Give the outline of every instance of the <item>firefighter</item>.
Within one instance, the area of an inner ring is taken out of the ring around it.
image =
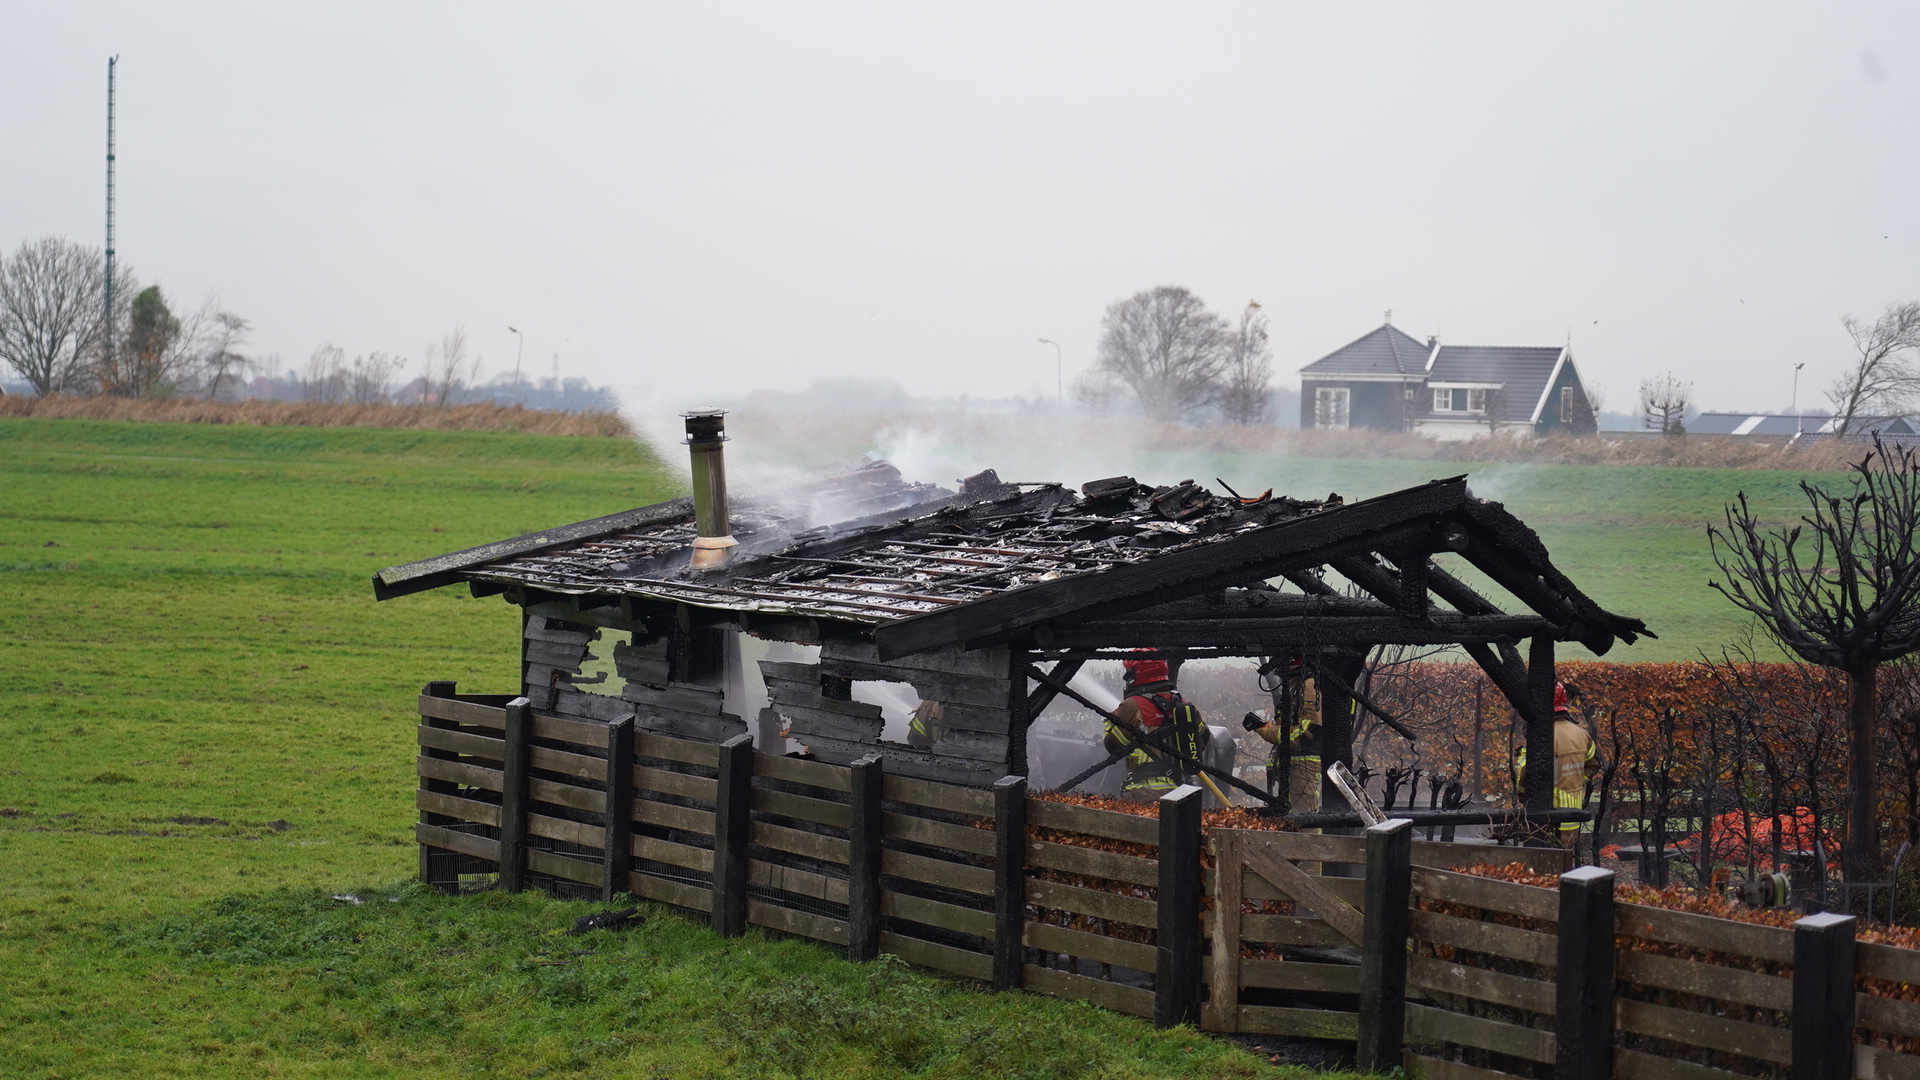
[[[945,735],[946,731],[941,725],[944,710],[941,702],[933,700],[923,700],[912,715],[907,734],[907,745],[919,749],[929,749]]]
[[[1251,712],[1243,720],[1244,727],[1276,748],[1269,762],[1269,791],[1274,787],[1278,745],[1283,731],[1288,733],[1292,753],[1289,774],[1289,814],[1320,810],[1322,750],[1321,706],[1316,679],[1308,674],[1303,659],[1295,658],[1289,665],[1275,694],[1276,720],[1264,721]]]
[[[1165,660],[1150,656],[1124,661],[1125,697],[1105,725],[1104,743],[1109,753],[1126,752],[1127,777],[1122,791],[1125,797],[1145,802],[1159,798],[1187,781],[1194,767],[1147,745],[1140,737],[1141,732],[1166,732],[1180,752],[1198,761],[1211,741],[1198,709],[1185,701],[1175,687]]]
[[[1574,719],[1570,709],[1567,691],[1563,683],[1556,682],[1554,693],[1554,746],[1555,750],[1554,805],[1555,809],[1584,809],[1588,779],[1600,769],[1596,744],[1589,732]],[[1559,843],[1570,850],[1576,846],[1580,830],[1580,822],[1566,822],[1559,825]],[[1524,791],[1526,761],[1526,750],[1523,744],[1516,758],[1519,781]]]

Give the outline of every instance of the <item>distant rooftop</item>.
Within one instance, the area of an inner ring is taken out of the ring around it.
[[[1389,324],[1384,325],[1302,368],[1303,375],[1384,376],[1403,376],[1414,380],[1424,375],[1432,348]]]
[[[1750,413],[1706,412],[1686,424],[1688,432],[1694,434],[1769,437],[1792,437],[1796,435],[1831,435],[1835,420],[1829,415],[1754,414]],[[1908,435],[1916,433],[1910,421],[1901,417],[1856,417],[1852,426],[1853,431],[1863,435],[1875,432],[1890,435]]]

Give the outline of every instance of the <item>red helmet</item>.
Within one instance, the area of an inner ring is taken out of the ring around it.
[[[1123,662],[1127,682],[1132,685],[1141,686],[1170,681],[1169,669],[1165,661],[1155,658],[1130,659]]]
[[[1554,697],[1553,712],[1558,713],[1564,713],[1569,711],[1568,696],[1564,683],[1556,682],[1554,690]]]

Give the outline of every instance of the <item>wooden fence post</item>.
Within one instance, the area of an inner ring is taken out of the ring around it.
[[[1615,949],[1614,872],[1597,866],[1583,866],[1560,875],[1556,985],[1556,1080],[1608,1080],[1612,1075],[1613,998]]]
[[[419,879],[443,892],[454,893],[458,891],[458,868],[461,856],[456,853],[422,844],[418,848]],[[454,681],[430,681],[421,690],[424,697],[453,698],[457,689]],[[418,786],[424,791],[449,795],[457,794],[458,785],[450,781],[421,777]],[[455,823],[457,819],[438,814],[423,811],[421,821],[429,825],[445,826]],[[453,752],[422,746],[418,752],[423,757],[447,759],[457,757]],[[423,725],[440,728],[457,726],[447,721],[423,717],[419,720]]]
[[[1399,1067],[1403,1039],[1411,888],[1411,821],[1396,818],[1365,829],[1367,864],[1363,890],[1363,930],[1356,1064],[1358,1071],[1384,1073]]]
[[[1794,922],[1791,1031],[1791,1080],[1850,1080],[1852,1073],[1853,1035],[1855,1024],[1855,917],[1823,912]]]
[[[1198,1021],[1200,970],[1201,823],[1204,790],[1194,785],[1182,785],[1158,800],[1159,824],[1156,963],[1154,1024],[1161,1029]]]
[[[1021,987],[1024,961],[1026,818],[1026,778],[1019,776],[1004,776],[994,784],[995,816],[994,892],[995,928],[993,967],[993,986],[995,990],[1009,990]]]
[[[1215,851],[1214,921],[1211,935],[1212,973],[1202,1025],[1205,1030],[1216,1032],[1238,1031],[1240,978],[1240,928],[1243,891],[1243,866],[1239,852],[1240,834],[1230,829],[1215,829],[1212,835]]]
[[[523,696],[507,702],[504,712],[504,752],[499,853],[498,888],[516,893],[524,888],[528,815],[528,800],[532,718],[530,700]]]
[[[631,714],[609,724],[608,733],[605,829],[601,899],[609,903],[616,894],[630,891],[631,836],[632,830],[634,718]]]
[[[710,927],[721,936],[738,936],[746,932],[748,859],[751,837],[752,776],[754,747],[751,734],[738,734],[724,741],[719,747],[714,826],[715,849],[713,862]]]
[[[878,754],[871,754],[854,762],[851,767],[848,932],[847,957],[854,962],[867,962],[877,957],[882,918],[881,913],[880,869],[882,830],[881,802],[883,781],[882,760]]]

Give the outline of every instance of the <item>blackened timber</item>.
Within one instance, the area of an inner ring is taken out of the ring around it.
[[[1541,811],[1552,809],[1557,767],[1554,732],[1555,664],[1555,647],[1552,637],[1541,635],[1531,639],[1527,684],[1534,712],[1528,719],[1526,738],[1528,768],[1523,779],[1524,803],[1530,810]]]
[[[372,577],[376,600],[385,600],[436,588],[459,581],[463,572],[491,563],[613,533],[691,520],[693,509],[692,498],[683,498],[516,537],[381,570]]]
[[[1604,646],[1593,650],[1597,653],[1603,652],[1616,636],[1630,644],[1639,636],[1654,637],[1640,620],[1612,614],[1599,607],[1551,563],[1547,549],[1535,531],[1505,509],[1501,503],[1482,499],[1469,499],[1462,505],[1460,515],[1470,522],[1468,550],[1481,550],[1487,537],[1506,558],[1517,558],[1536,574],[1538,584],[1570,607],[1574,620],[1590,624],[1594,638]],[[1536,607],[1541,613],[1552,617],[1553,613]]]
[[[1508,660],[1484,643],[1465,642],[1462,648],[1478,663],[1522,719],[1530,723],[1534,708],[1527,682],[1527,674],[1524,667],[1519,665],[1509,666]]]
[[[1008,633],[1070,614],[1090,619],[1325,564],[1329,559],[1412,543],[1428,535],[1441,516],[1461,505],[1467,497],[1464,480],[1449,480],[1273,523],[1215,542],[1179,549],[1153,559],[1023,587],[952,608],[911,617],[875,628],[874,635],[882,661],[946,645]]]
[[[1059,694],[1058,688],[1051,684],[1043,683],[1029,694],[1027,700],[1026,715],[1030,721],[1040,716]],[[1061,680],[1069,682],[1075,677],[1086,661],[1084,657],[1069,657],[1060,660],[1049,674],[1058,676]]]
[[[1585,605],[1593,612],[1583,613],[1569,598],[1547,584],[1538,569],[1517,562],[1487,537],[1476,534],[1460,555],[1529,607],[1559,623],[1580,625],[1587,631],[1581,642],[1597,655],[1604,655],[1611,647],[1615,637],[1602,623],[1581,618],[1583,614],[1604,613],[1589,601]],[[1631,641],[1633,633],[1625,630],[1625,636]]]
[[[1614,1011],[1615,951],[1614,873],[1597,866],[1584,866],[1560,875],[1556,981],[1556,1080],[1608,1080],[1612,1075],[1612,1023]]]
[[[1407,982],[1412,823],[1401,817],[1368,827],[1365,832],[1367,858],[1363,896],[1364,914],[1356,1070],[1383,1074],[1401,1062]]]
[[[754,752],[750,734],[740,734],[720,743],[715,801],[713,866],[710,919],[711,929],[723,936],[738,936],[744,933],[747,921],[749,855],[751,839],[752,776]]]
[[[854,962],[866,962],[877,958],[883,921],[881,906],[880,869],[882,846],[882,758],[877,753],[852,762],[850,780],[849,878],[847,959]]]
[[[614,894],[628,890],[631,857],[634,721],[631,715],[610,724],[608,731],[606,811],[603,856],[602,902],[611,902]]]
[[[1421,621],[1397,616],[1352,617],[1348,616],[1216,619],[1173,622],[1160,620],[1112,620],[1054,626],[1052,646],[1067,649],[1114,647],[1256,647],[1268,644],[1404,644],[1411,645],[1508,642],[1557,631],[1551,623],[1536,616],[1434,616]]]
[[[498,886],[505,892],[518,892],[524,888],[526,862],[530,759],[532,743],[532,714],[529,699],[519,696],[505,705],[501,814],[499,832]]]
[[[1023,934],[1025,925],[1026,781],[1023,776],[1007,775],[995,782],[993,789],[995,810],[994,887],[995,927],[993,966],[993,986],[997,991],[1020,987],[1024,959]]]
[[[1200,963],[1201,827],[1201,810],[1205,793],[1200,787],[1185,784],[1159,799],[1156,961],[1153,1021],[1158,1029],[1196,1023],[1199,1017]]]

